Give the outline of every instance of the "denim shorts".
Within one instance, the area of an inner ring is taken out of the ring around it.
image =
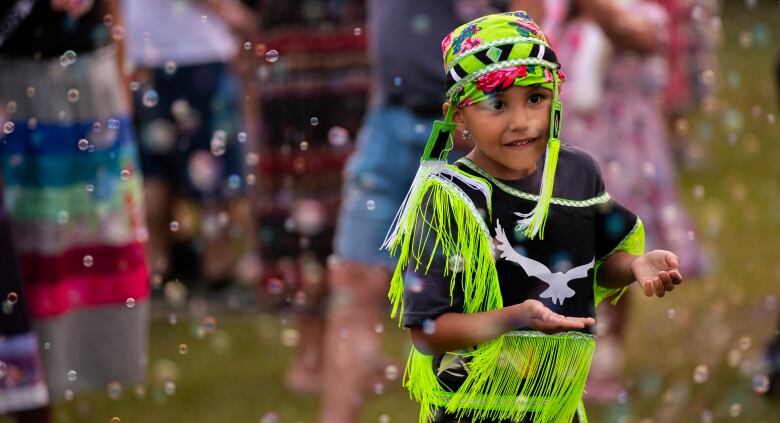
[[[381,104],[373,106],[368,112],[358,136],[356,150],[347,163],[342,190],[342,200],[334,240],[334,252],[339,258],[364,264],[394,267],[396,259],[380,248],[399,207],[409,188],[416,173],[433,121],[439,116],[418,116],[402,106]]]

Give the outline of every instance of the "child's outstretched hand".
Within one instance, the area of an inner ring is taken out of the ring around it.
[[[527,300],[522,303],[515,305],[518,319],[519,326],[525,326],[549,334],[566,331],[582,329],[586,326],[595,324],[595,320],[591,318],[566,317],[556,313],[546,307],[540,302],[536,300]]]
[[[641,286],[646,296],[651,297],[655,294],[659,297],[663,297],[667,291],[672,291],[675,286],[682,283],[682,277],[679,271],[679,261],[677,257],[674,253],[663,250],[653,250],[633,260],[630,267],[635,279]]]

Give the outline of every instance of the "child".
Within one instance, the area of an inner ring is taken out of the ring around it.
[[[559,142],[562,109],[557,94],[564,75],[540,28],[524,11],[485,16],[459,27],[442,41],[448,85],[445,121],[435,124],[415,180],[383,245],[400,258],[389,292],[394,316],[400,311],[403,325],[410,328],[414,345],[406,368],[405,385],[421,404],[420,422],[557,422],[587,421],[580,403],[596,339],[591,332],[595,304],[612,294],[620,294],[632,281],[639,281],[646,295],[662,295],[682,282],[676,255],[659,249],[643,255],[644,235],[641,219],[613,200],[605,190],[598,166],[585,152]],[[472,151],[453,166],[446,163],[452,132],[475,144]]]

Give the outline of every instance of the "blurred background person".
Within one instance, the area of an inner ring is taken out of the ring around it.
[[[261,60],[258,70],[261,118],[259,155],[247,155],[247,163],[259,168],[258,195],[254,204],[258,213],[259,239],[263,270],[261,299],[264,306],[292,317],[299,337],[295,357],[285,376],[285,385],[294,392],[312,392],[320,389],[326,289],[326,258],[331,255],[336,212],[338,208],[341,171],[353,144],[351,139],[359,126],[366,107],[369,84],[365,29],[365,8],[363,0],[317,0],[304,3],[263,0],[256,4],[262,16],[262,35],[258,43],[249,46]]]
[[[441,76],[441,42],[451,28],[483,15],[510,8],[512,2],[479,0],[389,1],[370,0],[366,2],[368,18],[368,47],[372,73],[372,88],[370,104],[357,138],[356,151],[350,157],[344,172],[341,203],[334,238],[334,254],[328,263],[328,283],[330,294],[324,343],[325,355],[323,378],[327,386],[322,395],[320,423],[341,423],[357,421],[361,405],[376,386],[371,384],[373,375],[398,374],[398,367],[381,354],[379,334],[386,307],[390,276],[395,262],[386,251],[380,249],[386,234],[415,174],[433,121],[441,116],[445,80]],[[461,147],[466,141],[455,140]]]
[[[240,83],[232,65],[243,40],[256,37],[257,16],[240,2],[231,0],[180,1],[176,0],[136,0],[123,3],[127,28],[127,57],[136,70],[130,87],[134,92],[136,118],[147,207],[146,214],[150,232],[147,255],[151,267],[153,287],[175,279],[198,289],[227,287],[237,278],[249,283],[256,275],[237,274],[236,269],[247,269],[245,261],[252,262],[254,235],[249,201],[247,197],[245,155],[250,138],[243,128]]]
[[[23,286],[8,220],[3,203],[2,177],[0,177],[0,268],[3,276],[0,280],[0,415],[8,414],[21,423],[33,423],[48,422],[50,418],[48,393],[38,349],[38,340],[29,318]]]
[[[586,148],[599,161],[604,171],[605,182],[612,196],[643,216],[648,248],[668,248],[678,252],[681,262],[681,272],[687,278],[701,277],[707,266],[690,220],[679,201],[675,170],[663,113],[663,102],[667,81],[667,62],[662,54],[669,40],[669,19],[663,8],[648,1],[578,0],[547,0],[543,3],[527,2],[533,13],[544,15],[542,26],[556,51],[564,69],[571,69],[561,97],[567,111],[567,123],[563,129],[563,141]],[[615,306],[605,305],[599,310],[602,315],[599,326],[600,344],[595,355],[586,397],[593,401],[612,402],[624,388],[621,377],[627,311],[630,301],[626,298]]]
[[[0,101],[5,116],[0,150],[0,162],[6,189],[4,200],[20,264],[24,296],[38,340],[50,398],[54,402],[71,398],[79,392],[142,382],[147,363],[148,299],[148,277],[143,244],[148,235],[143,218],[142,184],[127,98],[121,82],[116,43],[125,35],[116,11],[118,3],[110,1],[49,1],[1,3],[0,16],[13,18],[0,29]]]

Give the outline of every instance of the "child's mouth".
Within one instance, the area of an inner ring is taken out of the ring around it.
[[[504,146],[511,147],[524,147],[529,145],[535,142],[537,138],[525,138],[527,139],[515,140],[508,143],[504,144]]]

